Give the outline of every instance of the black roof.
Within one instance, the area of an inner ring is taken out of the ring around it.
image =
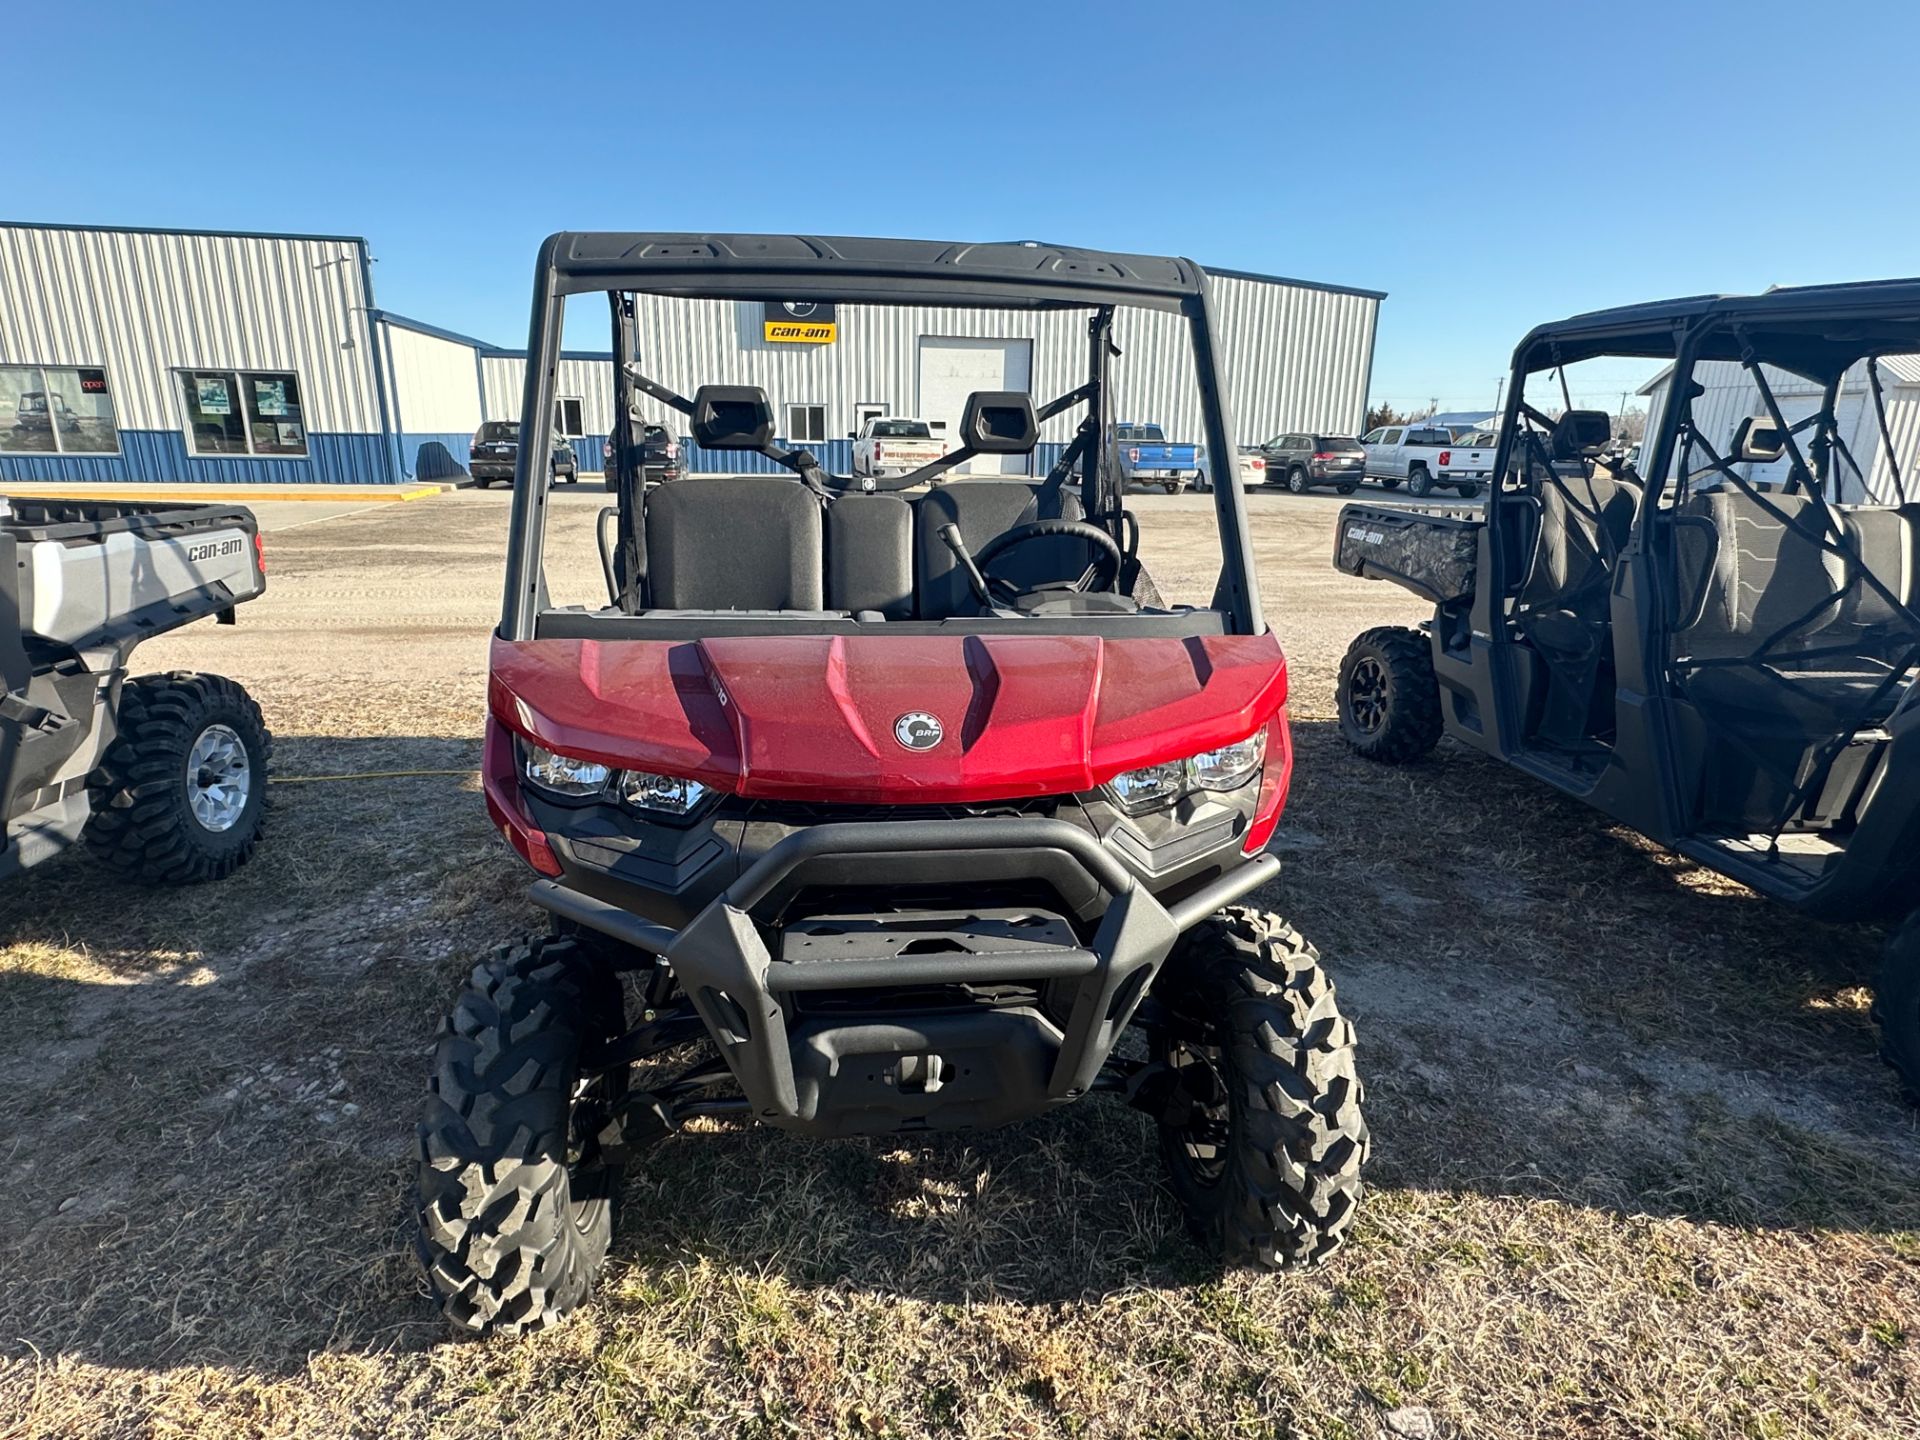
[[[705,298],[792,299],[878,303],[987,303],[1015,308],[1086,307],[1106,303],[1177,309],[1203,292],[1202,267],[1187,259],[1103,252],[1028,242],[979,243],[823,236],[662,233],[561,232],[544,242],[541,261],[553,269],[559,294],[619,289]]]
[[[1920,349],[1920,279],[1896,279],[1813,286],[1778,287],[1759,294],[1693,296],[1590,312],[1534,328],[1515,350],[1515,362],[1530,370],[1605,354],[1673,358],[1680,332],[1710,325],[1702,343],[1701,359],[1740,360],[1744,349],[1736,325],[1764,361],[1816,379],[1831,379],[1868,355],[1911,352]]]

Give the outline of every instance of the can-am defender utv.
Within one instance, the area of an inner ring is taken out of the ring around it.
[[[523,424],[535,428],[552,409],[565,296],[607,291],[613,305],[618,427],[637,428],[642,401],[685,415],[699,452],[743,451],[763,472],[649,487],[622,461],[600,535],[607,604],[556,609],[542,577],[548,490],[523,459],[513,502],[503,619],[492,645],[483,781],[491,818],[540,878],[530,890],[557,930],[477,968],[445,1021],[420,1138],[420,1250],[450,1322],[464,1333],[533,1330],[580,1303],[607,1252],[624,1158],[692,1116],[734,1116],[818,1136],[913,1132],[1015,1123],[1101,1090],[1157,1116],[1172,1189],[1194,1228],[1230,1259],[1280,1266],[1324,1258],[1352,1223],[1367,1146],[1351,1033],[1310,945],[1277,916],[1234,905],[1279,869],[1265,849],[1287,792],[1290,761],[1283,654],[1261,614],[1239,486],[1215,491],[1223,566],[1212,606],[1164,605],[1141,566],[1111,433],[1113,360],[1128,324],[1156,323],[1191,342],[1209,445],[1233,454],[1207,279],[1190,261],[1038,247],[784,236],[561,234],[545,243],[537,268]],[[842,326],[891,323],[905,306],[970,308],[989,334],[1072,324],[1086,337],[1086,379],[1037,408],[1026,392],[973,393],[953,452],[900,478],[852,480],[775,441],[770,399],[754,386],[702,383],[689,400],[646,372],[664,338],[640,332],[637,301],[660,296],[756,303],[798,297],[840,305]],[[1077,429],[1043,478],[947,473],[1033,454],[1043,422],[1078,412]],[[677,1073],[640,1087],[632,1063],[693,1046]],[[1114,1053],[1129,1025],[1144,1033],[1143,1059]],[[622,971],[638,975],[637,1015],[623,1003]]]
[[[250,857],[262,831],[271,740],[258,706],[239,684],[219,675],[179,672],[128,678],[130,655],[140,642],[208,616],[231,623],[236,606],[264,592],[264,568],[255,518],[245,507],[0,496],[0,799],[5,822],[0,879],[44,862],[83,838],[98,859],[129,878],[158,886],[224,878]]]
[[[1423,756],[1444,732],[1578,797],[1672,849],[1777,899],[1827,918],[1897,920],[1876,989],[1884,1054],[1913,1095],[1920,1090],[1920,744],[1913,669],[1920,658],[1920,501],[1909,501],[1917,459],[1910,420],[1891,415],[1885,376],[1920,375],[1920,280],[1774,290],[1758,296],[1701,297],[1595,313],[1536,329],[1517,348],[1491,495],[1483,516],[1421,514],[1380,506],[1345,506],[1336,527],[1335,565],[1351,574],[1393,580],[1436,605],[1427,633],[1387,626],[1361,634],[1342,661],[1337,694],[1343,737],[1361,756],[1398,764]],[[1669,361],[1653,384],[1642,471],[1607,453],[1611,418],[1572,406],[1568,366]],[[1528,381],[1545,386],[1557,416],[1528,400]]]

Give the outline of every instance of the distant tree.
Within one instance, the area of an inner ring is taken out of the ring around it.
[[[1647,417],[1645,409],[1634,408],[1626,410],[1616,418],[1615,429],[1616,440],[1629,445],[1640,443],[1644,440]]]
[[[1397,412],[1391,405],[1383,402],[1372,407],[1367,411],[1363,431],[1369,431],[1384,426],[1407,424],[1412,417]]]

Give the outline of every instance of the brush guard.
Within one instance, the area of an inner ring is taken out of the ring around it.
[[[1087,1094],[1181,932],[1275,876],[1280,864],[1269,854],[1249,859],[1183,899],[1165,906],[1092,834],[1061,820],[1023,817],[824,825],[792,835],[772,848],[678,932],[549,881],[535,883],[530,897],[557,916],[664,959],[746,1099],[738,1111],[783,1128],[827,1135],[993,1126],[1022,1119]],[[1036,876],[1080,879],[1099,911],[1084,943],[1063,916],[992,909],[810,918],[776,929],[769,918],[805,887],[917,885]],[[860,992],[925,986],[1008,984],[1047,986],[1056,1020],[1038,1006],[877,1012],[801,1009],[794,997],[828,995],[857,1008]],[[693,1014],[670,1033],[693,1039]],[[642,1058],[631,1039],[617,1047],[628,1058]]]

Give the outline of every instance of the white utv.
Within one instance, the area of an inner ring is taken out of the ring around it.
[[[128,679],[130,652],[143,640],[209,616],[231,624],[235,606],[263,593],[264,567],[255,518],[244,507],[0,498],[0,795],[5,821],[0,878],[50,859],[83,837],[102,861],[131,878],[161,886],[223,878],[251,856],[262,827],[271,738],[257,705],[240,685],[223,677],[182,671]]]

